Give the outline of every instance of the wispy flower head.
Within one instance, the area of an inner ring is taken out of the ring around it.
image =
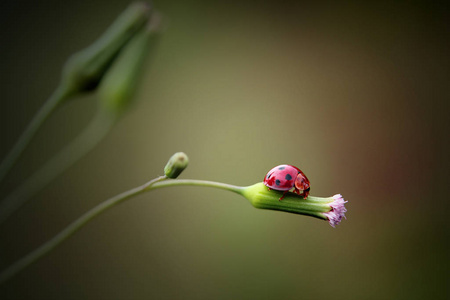
[[[282,196],[283,191],[270,190],[262,183],[258,183],[251,186],[244,187],[241,193],[244,197],[248,199],[255,208],[266,209],[282,211],[310,216],[329,221],[329,224],[333,227],[339,224],[342,219],[345,215],[346,209],[344,205],[347,201],[339,194],[329,197],[317,197],[309,195],[305,200],[303,197],[293,193],[287,193],[281,202],[279,199],[281,194]]]
[[[343,217],[345,218],[345,213],[347,210],[344,205],[344,204],[349,202],[344,200],[344,199],[341,194],[337,194],[332,197],[335,200],[328,205],[332,208],[329,212],[323,213],[327,218],[331,226],[334,227],[340,223]]]

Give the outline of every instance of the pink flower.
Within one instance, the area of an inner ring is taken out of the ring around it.
[[[345,218],[345,213],[347,210],[344,205],[344,204],[349,202],[344,200],[344,199],[341,194],[337,194],[332,197],[335,200],[328,205],[332,208],[329,212],[323,213],[328,219],[331,226],[334,227],[340,223],[343,217]]]

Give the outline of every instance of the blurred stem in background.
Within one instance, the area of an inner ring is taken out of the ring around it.
[[[91,91],[95,89],[107,71],[119,52],[128,42],[147,22],[150,16],[151,9],[149,5],[145,3],[134,3],[127,8],[116,20],[100,38],[89,47],[71,56],[68,60],[63,69],[62,78],[60,84],[52,95],[38,112],[7,155],[0,165],[0,183],[2,182],[20,157],[40,127],[56,108],[70,98],[84,92]]]
[[[60,85],[55,91],[52,95],[45,103],[37,113],[32,120],[20,137],[16,143],[7,155],[0,165],[0,184],[5,178],[9,172],[18,160],[25,149],[41,126],[48,118],[55,109],[62,103],[69,98],[71,94],[67,88],[67,87]]]
[[[4,221],[34,195],[77,161],[93,149],[106,135],[111,129],[117,120],[126,112],[132,101],[144,62],[150,51],[154,49],[159,38],[160,15],[154,13],[148,23],[136,33],[120,52],[99,83],[98,89],[100,106],[97,115],[79,136],[32,175],[21,185],[4,199],[0,206],[0,224]]]
[[[110,130],[114,123],[114,119],[100,111],[85,129],[69,144],[63,148],[60,152],[55,155],[27,179],[17,188],[7,196],[3,200],[0,204],[0,224],[2,223],[33,196],[54,179],[65,171],[69,167],[93,149],[105,136]]]
[[[346,203],[341,195],[337,195],[325,198],[308,196],[307,199],[293,193],[286,195],[282,201],[279,200],[281,191],[269,190],[262,182],[246,187],[237,186],[218,182],[199,180],[181,180],[175,179],[187,166],[189,161],[187,157],[184,153],[180,152],[173,155],[169,160],[164,169],[165,175],[156,178],[142,185],[115,196],[101,203],[90,210],[79,218],[50,240],[15,263],[4,271],[0,273],[0,283],[4,282],[25,268],[33,263],[59,245],[70,237],[94,218],[108,209],[133,197],[148,191],[159,188],[175,186],[196,186],[211,187],[230,191],[244,196],[256,208],[276,210],[310,216],[324,220],[328,220],[331,226],[339,224],[346,211],[344,204]]]

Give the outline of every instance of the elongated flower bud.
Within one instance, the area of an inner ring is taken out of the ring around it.
[[[346,210],[344,205],[347,201],[340,195],[325,198],[310,196],[306,199],[293,193],[287,193],[281,202],[279,200],[282,193],[274,190],[270,190],[262,183],[258,183],[244,188],[242,195],[249,200],[254,207],[264,209],[276,210],[299,214],[306,215],[329,221],[329,224],[333,227],[339,224],[342,219],[345,215]]]
[[[186,154],[182,152],[178,152],[173,155],[169,160],[164,169],[164,174],[169,178],[175,179],[176,178],[180,175],[183,170],[187,167],[189,162],[188,158]]]
[[[116,20],[107,30],[104,34],[89,47],[71,56],[64,67],[62,83],[72,94],[92,90],[96,88],[105,73],[108,69],[111,63],[122,48],[136,33],[148,21],[150,13],[150,6],[145,3],[134,3],[129,6]]]
[[[150,22],[135,35],[120,53],[114,63],[105,75],[99,87],[99,92],[100,104],[103,109],[115,115],[119,115],[127,109],[132,101],[134,93],[146,59],[156,47],[159,39],[159,32],[158,27],[160,22],[160,18],[158,14],[152,14]]]

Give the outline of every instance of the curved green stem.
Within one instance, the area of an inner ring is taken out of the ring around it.
[[[0,284],[4,282],[25,268],[33,263],[59,245],[70,237],[94,218],[107,210],[128,199],[147,191],[159,188],[186,185],[212,187],[226,190],[241,194],[243,193],[244,188],[237,186],[211,181],[197,180],[172,180],[162,181],[168,179],[165,175],[152,180],[145,184],[115,196],[94,207],[71,224],[53,238],[18,261],[8,268],[0,273]]]
[[[193,180],[187,179],[185,180],[179,179],[175,180],[170,180],[162,182],[159,182],[153,185],[149,186],[146,190],[151,190],[165,187],[176,186],[181,186],[186,185],[193,186],[197,186],[212,187],[226,190],[241,194],[243,193],[244,187],[237,186],[218,182],[202,180]]]
[[[0,165],[0,183],[4,180],[6,176],[15,164],[23,152],[38,130],[44,122],[58,106],[61,103],[68,98],[71,94],[69,90],[64,85],[60,85],[54,92],[37,113],[11,150],[10,151]]]
[[[100,111],[86,128],[68,145],[53,157],[42,167],[28,178],[28,179],[12,192],[0,203],[0,224],[2,224],[5,220],[25,203],[34,195],[77,161],[93,149],[106,135],[110,130],[115,122],[115,118]]]

